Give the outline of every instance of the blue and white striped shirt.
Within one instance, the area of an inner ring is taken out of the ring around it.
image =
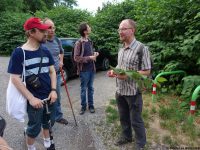
[[[38,50],[34,51],[24,50],[25,52],[25,70],[26,82],[27,84],[27,79],[32,75],[34,74],[40,76],[39,77],[39,79],[41,83],[41,87],[38,89],[37,90],[31,87],[30,85],[26,84],[27,89],[36,97],[42,99],[47,98],[51,90],[51,82],[49,74],[49,66],[54,65],[54,61],[50,53],[47,49],[47,48],[41,46]],[[11,56],[8,68],[8,73],[21,75],[23,70],[24,57],[23,52],[21,48],[16,48],[13,52]],[[40,65],[41,58],[41,54],[43,55],[43,59],[42,61],[40,74],[38,75],[38,72]]]

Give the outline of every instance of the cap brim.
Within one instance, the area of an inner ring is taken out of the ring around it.
[[[35,27],[41,30],[45,30],[49,29],[50,26],[45,24],[40,24],[42,25]]]

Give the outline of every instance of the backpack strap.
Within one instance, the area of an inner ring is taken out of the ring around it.
[[[144,45],[142,44],[140,44],[138,50],[137,55],[138,53],[138,59],[139,61],[138,66],[138,70],[141,70],[142,68],[142,63],[143,53]]]

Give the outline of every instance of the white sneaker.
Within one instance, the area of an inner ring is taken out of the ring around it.
[[[35,146],[33,145],[27,145],[28,150],[36,150]]]
[[[49,148],[51,145],[51,143],[50,138],[44,138],[44,146],[45,148]]]

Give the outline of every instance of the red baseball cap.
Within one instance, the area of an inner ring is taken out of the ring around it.
[[[36,28],[42,30],[47,30],[50,26],[46,24],[43,24],[41,19],[36,17],[32,17],[27,20],[26,21],[23,26],[25,31],[30,30],[34,28]]]

